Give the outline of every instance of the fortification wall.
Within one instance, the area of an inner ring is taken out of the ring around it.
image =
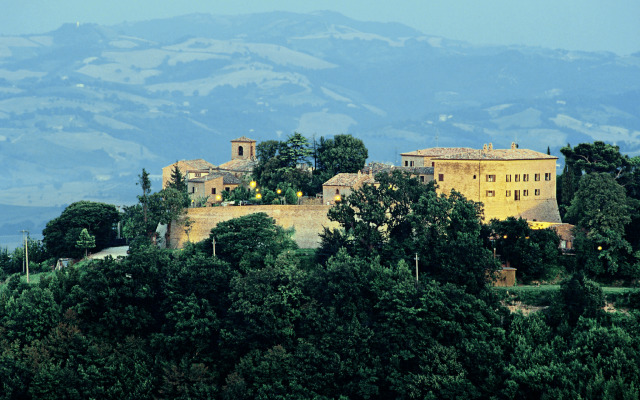
[[[181,248],[188,239],[192,242],[197,242],[208,238],[211,229],[221,222],[254,213],[263,212],[275,219],[276,223],[285,228],[293,227],[295,231],[293,238],[301,248],[317,248],[320,243],[319,233],[323,232],[323,227],[336,228],[340,225],[328,219],[326,214],[331,206],[321,205],[263,205],[259,206],[238,206],[194,208],[188,209],[188,216],[193,222],[188,238],[182,227],[172,223],[171,242],[171,248]]]

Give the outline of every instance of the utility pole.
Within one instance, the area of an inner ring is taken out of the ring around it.
[[[26,237],[24,237],[24,249],[25,255],[24,260],[24,264],[26,267],[26,280],[28,284],[29,282],[29,272],[28,251],[28,241],[29,231],[25,230],[22,230],[23,236],[26,231]]]
[[[419,258],[417,252],[415,255],[415,259],[416,277],[416,283],[420,282],[419,281],[418,272],[418,264]]]

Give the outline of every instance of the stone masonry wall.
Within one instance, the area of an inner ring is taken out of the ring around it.
[[[326,214],[331,206],[321,205],[263,205],[259,206],[238,206],[194,208],[188,209],[188,217],[194,221],[188,238],[192,242],[201,241],[209,237],[210,230],[220,222],[254,213],[263,212],[275,219],[276,223],[285,228],[294,227],[295,231],[293,238],[301,248],[317,248],[320,243],[319,234],[323,231],[323,227],[336,228],[340,225],[328,219]],[[171,238],[171,248],[181,248],[187,241],[187,236],[182,227],[174,223],[172,227]]]
[[[485,223],[493,218],[504,219],[510,216],[520,216],[529,220],[561,223],[556,200],[556,184],[555,159],[545,159],[543,160],[482,160],[437,160],[435,166],[434,177],[438,186],[438,192],[448,194],[453,189],[460,192],[467,198],[484,204]],[[495,181],[488,181],[487,175],[495,175]],[[516,190],[520,196],[519,200],[515,199]],[[545,180],[545,174],[549,174],[550,180]],[[528,174],[528,180],[524,181],[524,174]],[[493,191],[493,196],[488,196],[488,191]],[[440,181],[440,173],[444,179]],[[517,174],[521,180],[516,180]],[[538,173],[539,180],[535,180]],[[510,181],[506,180],[510,175]]]

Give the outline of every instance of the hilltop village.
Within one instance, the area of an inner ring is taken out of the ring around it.
[[[252,212],[266,212],[284,227],[294,227],[296,240],[301,247],[318,247],[317,235],[327,226],[333,226],[326,216],[327,209],[364,185],[377,185],[375,177],[379,172],[406,171],[424,184],[434,181],[437,185],[437,192],[447,194],[455,189],[468,199],[484,204],[484,222],[494,219],[503,220],[510,216],[525,218],[533,228],[555,227],[562,238],[562,247],[571,246],[570,228],[561,222],[556,195],[556,165],[557,157],[527,149],[521,149],[514,143],[507,149],[494,149],[492,144],[484,145],[482,149],[437,147],[402,153],[400,166],[377,163],[370,163],[355,173],[339,173],[324,182],[320,193],[305,193],[298,203],[307,207],[304,212],[282,205],[263,205],[239,209],[235,207],[210,207],[218,205],[225,205],[223,192],[229,193],[238,187],[254,185],[251,176],[257,165],[256,141],[244,136],[231,141],[231,160],[223,164],[216,166],[202,159],[178,161],[163,168],[163,187],[167,186],[173,171],[178,168],[187,181],[188,191],[193,207],[187,212],[194,223],[191,229],[191,240],[207,237],[209,230],[219,222]],[[172,241],[169,245],[179,247],[189,238],[179,230],[171,233]]]

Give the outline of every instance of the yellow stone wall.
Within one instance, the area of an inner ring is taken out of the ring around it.
[[[520,160],[447,160],[439,159],[435,162],[434,177],[438,186],[438,192],[449,194],[452,188],[461,193],[469,199],[484,204],[485,221],[495,218],[500,219],[505,219],[510,216],[520,216],[529,220],[556,222],[560,222],[560,217],[557,209],[556,192],[556,159]],[[487,181],[487,175],[495,175],[495,182]],[[540,174],[540,181],[535,181],[535,174]],[[520,195],[520,200],[515,200],[516,190]],[[496,194],[492,197],[488,195],[488,191],[492,191]],[[524,174],[528,175],[528,181],[523,181]],[[507,175],[511,175],[511,182],[507,181]],[[545,180],[545,174],[549,174],[549,180]],[[540,193],[536,196],[536,188]],[[506,196],[509,190],[511,195]],[[527,190],[529,195],[524,195]],[[519,181],[515,178],[519,175]]]
[[[188,209],[188,217],[192,219],[194,223],[189,234],[189,240],[194,243],[208,238],[211,229],[221,222],[253,213],[263,212],[274,218],[277,224],[285,228],[294,227],[295,231],[293,238],[301,248],[317,248],[320,243],[319,235],[325,226],[329,228],[338,228],[339,224],[328,219],[326,214],[331,206],[321,205],[264,205],[260,206],[238,206],[194,208]],[[171,238],[171,248],[181,248],[187,240],[187,236],[182,227],[174,223],[172,227]]]

